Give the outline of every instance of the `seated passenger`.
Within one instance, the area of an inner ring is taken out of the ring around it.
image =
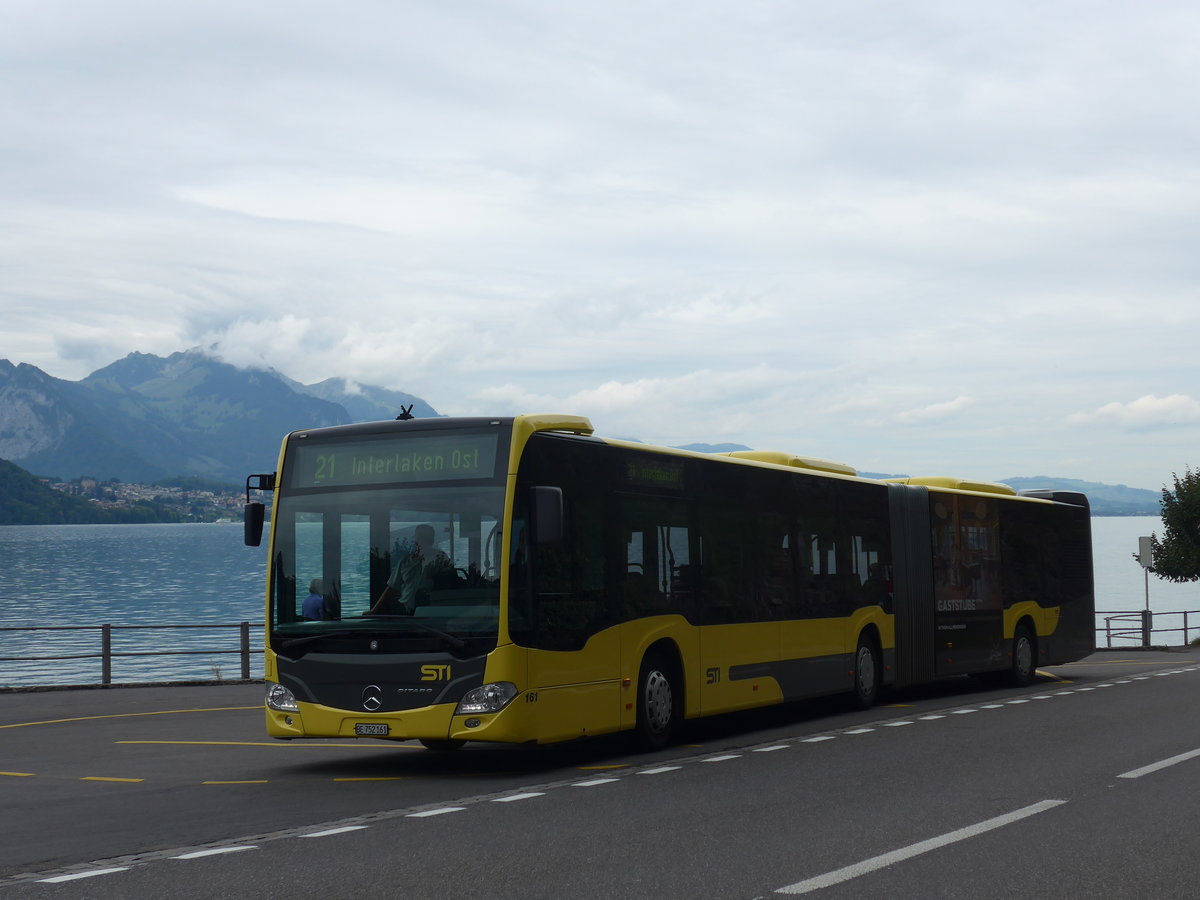
[[[302,605],[302,619],[317,621],[324,619],[324,609],[325,605],[323,593],[323,582],[320,578],[311,580],[309,595],[304,598]]]

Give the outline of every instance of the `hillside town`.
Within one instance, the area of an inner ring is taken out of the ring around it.
[[[223,490],[218,487],[189,487],[128,483],[113,480],[101,482],[96,479],[86,477],[67,482],[51,482],[43,479],[45,486],[64,494],[85,500],[103,509],[120,510],[149,505],[169,514],[171,520],[183,522],[211,522],[240,520],[245,500],[243,493],[233,489]]]

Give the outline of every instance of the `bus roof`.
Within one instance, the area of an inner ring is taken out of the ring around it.
[[[924,477],[889,478],[884,480],[887,482],[977,493],[987,493],[1011,496],[1017,496],[1017,491],[1010,486],[1002,483],[987,482],[964,479],[947,476],[928,476]]]
[[[846,464],[812,457],[800,456],[780,451],[747,450],[713,454],[732,458],[750,460],[797,468],[801,468],[844,475],[854,476],[858,474],[855,468]]]

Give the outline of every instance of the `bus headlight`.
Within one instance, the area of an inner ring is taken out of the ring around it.
[[[480,687],[468,691],[459,702],[455,714],[460,715],[498,712],[508,705],[518,694],[517,686],[508,682],[488,683]]]
[[[287,712],[299,712],[298,704],[292,692],[281,684],[273,683],[268,683],[266,690],[266,706],[273,710]]]

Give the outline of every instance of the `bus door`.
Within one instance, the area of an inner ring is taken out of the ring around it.
[[[582,509],[568,497],[565,507],[566,525],[563,540],[548,544],[532,543],[525,514],[514,519],[509,572],[509,629],[514,642],[527,648],[528,696],[536,697],[537,734],[540,741],[564,740],[614,731],[620,727],[622,703],[619,636],[605,591],[603,555],[600,540],[601,522],[594,510]]]
[[[690,712],[695,699],[698,638],[693,623],[697,622],[702,589],[696,549],[696,533],[689,504],[677,498],[632,494],[613,495],[614,520],[610,540],[612,567],[610,575],[620,636],[621,667],[625,677],[637,679],[646,649],[659,640],[670,640],[679,651],[685,681],[684,692]],[[625,709],[626,724],[632,724],[634,709]]]
[[[773,515],[756,515],[746,510],[715,504],[700,506],[697,563],[700,634],[701,707],[704,714],[747,708],[784,699],[793,672],[780,672],[780,619],[788,614],[794,577],[792,546],[785,517]]]
[[[795,512],[790,528],[790,544],[794,548],[795,590],[789,613],[781,626],[781,654],[785,662],[785,670],[792,673],[786,692],[788,700],[849,689],[852,683],[846,658],[855,648],[847,646],[847,613],[853,574],[850,559],[849,542],[843,537],[835,482],[803,475],[791,479],[789,498]]]

